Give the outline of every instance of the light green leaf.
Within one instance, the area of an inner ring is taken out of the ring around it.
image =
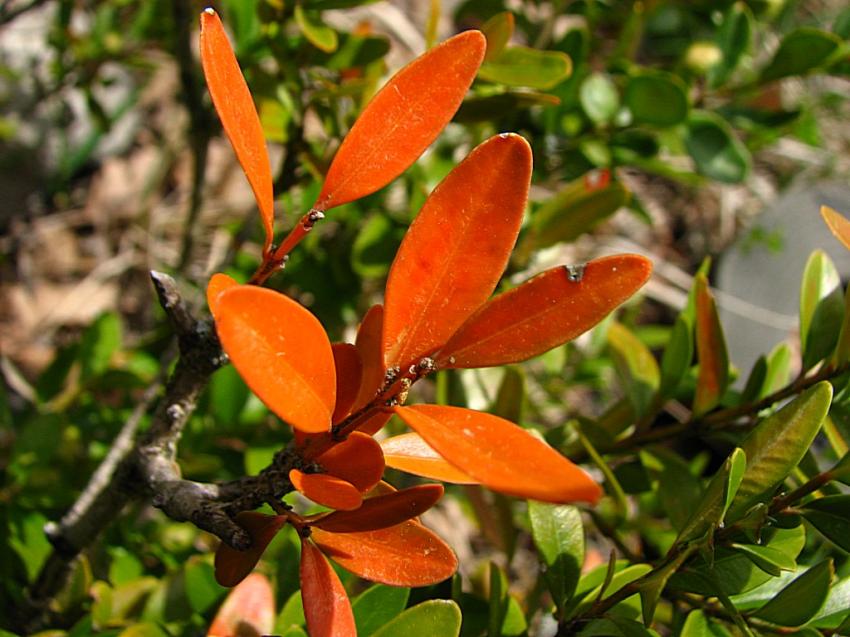
[[[363,637],[369,637],[403,611],[406,607],[410,592],[410,588],[395,587],[377,584],[367,589],[352,600],[352,607],[358,636]]]
[[[584,560],[584,533],[580,513],[576,507],[561,505],[555,505],[529,500],[528,507],[533,541],[546,568],[543,574],[555,604],[560,611],[564,609],[576,590]]]
[[[810,624],[818,628],[836,628],[850,616],[850,577],[845,577],[831,586],[826,600],[820,610],[811,621]],[[836,631],[837,635],[842,632]]]
[[[784,571],[794,571],[796,567],[796,561],[790,558],[783,552],[777,549],[765,546],[733,543],[732,547],[738,550],[748,557],[754,564],[770,575],[777,577]]]
[[[751,169],[751,157],[749,152],[727,123],[715,113],[703,111],[694,111],[688,119],[685,140],[686,149],[694,161],[698,172],[714,180],[725,183],[740,183],[746,179]]]
[[[824,358],[831,355],[836,344],[843,319],[844,306],[840,278],[836,269],[830,258],[821,250],[815,250],[808,259],[803,275],[800,294],[800,310],[799,315],[801,348],[803,352],[803,368],[808,369]]]
[[[202,614],[211,608],[227,591],[216,582],[213,565],[208,561],[193,556],[186,564],[184,571],[186,594],[190,607],[196,612]]]
[[[459,637],[461,622],[461,613],[457,604],[449,600],[429,600],[406,610],[373,634],[374,637],[433,637],[437,635],[448,637]]]
[[[651,352],[630,330],[620,323],[615,322],[610,325],[607,336],[616,368],[624,384],[627,393],[636,413],[640,416],[645,415],[653,403],[653,399],[660,384],[660,373],[657,362]]]
[[[698,503],[677,537],[676,543],[686,543],[701,537],[722,523],[727,509],[729,500],[739,488],[741,483],[741,465],[746,462],[746,457],[741,449],[736,448],[726,460],[723,466],[715,473]]]
[[[833,572],[832,560],[824,560],[811,568],[797,578],[770,601],[753,614],[754,616],[778,625],[792,627],[801,626],[814,617],[824,604],[828,593]]]
[[[649,564],[634,564],[616,572],[611,579],[609,584],[604,589],[604,593],[600,599],[606,599],[619,590],[628,584],[642,577],[653,570]],[[591,606],[597,599],[605,584],[605,582],[588,593],[578,605],[572,615],[579,615]]]
[[[841,45],[841,39],[834,34],[810,27],[802,27],[787,34],[780,43],[779,47],[769,64],[762,71],[760,81],[764,83],[792,75],[799,75],[807,73],[828,63]]]
[[[296,23],[307,40],[317,48],[327,53],[333,53],[338,47],[338,38],[337,34],[333,29],[322,23],[318,13],[307,11],[303,8],[301,4],[296,4],[294,10],[294,17]]]
[[[624,93],[624,102],[630,111],[635,122],[648,124],[661,127],[673,126],[684,121],[688,115],[689,105],[685,86],[677,76],[668,73],[644,71],[632,76],[626,85]]]
[[[482,25],[481,30],[485,35],[487,42],[487,47],[484,60],[489,61],[498,58],[504,50],[513,34],[514,30],[515,20],[513,14],[507,10],[494,15]]]
[[[122,337],[121,322],[119,316],[114,313],[106,313],[98,317],[84,332],[78,353],[78,359],[81,364],[81,376],[84,381],[103,374],[108,368],[113,354],[121,347]]]
[[[620,100],[618,91],[610,77],[602,73],[592,73],[583,80],[579,90],[580,103],[586,115],[594,122],[598,124],[603,124],[612,120],[620,107]]]
[[[764,383],[758,398],[762,398],[775,392],[786,386],[789,382],[792,353],[788,344],[783,342],[777,345],[768,356],[767,361],[767,370]]]
[[[572,71],[571,59],[564,53],[557,51],[542,51],[521,46],[511,46],[504,49],[498,57],[481,65],[478,76],[486,80],[512,86],[528,87],[538,89],[550,89],[568,77]]]

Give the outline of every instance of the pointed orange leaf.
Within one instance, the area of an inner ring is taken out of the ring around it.
[[[345,138],[330,167],[322,190],[314,207],[322,211],[365,196],[383,187],[413,163],[438,135],[456,112],[482,61],[486,45],[485,37],[479,31],[466,31],[433,48],[400,70],[375,96],[365,108]]]
[[[216,581],[221,585],[228,587],[235,586],[247,576],[253,570],[268,545],[286,521],[286,517],[266,515],[256,512],[241,512],[234,518],[234,522],[248,533],[253,544],[247,551],[237,551],[224,543],[220,544],[216,552],[214,561]]]
[[[823,218],[833,235],[848,249],[850,249],[850,221],[845,217],[833,209],[827,206],[821,206],[820,212]]]
[[[568,503],[578,501],[595,503],[601,495],[601,489],[584,471],[556,451],[515,424],[495,416],[462,408],[433,405],[417,405],[410,407],[396,407],[395,412],[443,457],[484,485],[496,491],[509,495],[555,503]]]
[[[347,343],[334,343],[332,347],[336,377],[336,402],[332,418],[332,423],[337,423],[347,416],[353,404],[360,386],[363,368],[360,356],[355,346]]]
[[[320,323],[311,313],[294,301],[276,291],[245,285],[226,290],[217,297],[216,327],[223,348],[246,383],[274,413],[297,429],[312,434],[329,430],[335,402],[336,382],[331,346]]]
[[[270,633],[274,630],[275,616],[274,594],[268,578],[261,574],[257,573],[248,576],[229,593],[216,615],[207,633],[207,637],[243,637],[247,635],[261,635]]]
[[[220,19],[213,9],[208,8],[201,13],[201,25],[200,44],[202,65],[211,97],[225,132],[246,175],[256,198],[266,236],[264,252],[268,250],[273,237],[273,184],[269,159],[261,123],[250,93]]]
[[[440,348],[466,319],[488,299],[501,276],[515,242],[526,203],[532,164],[531,149],[523,138],[513,134],[503,134],[491,138],[480,145],[437,186],[408,230],[390,270],[386,292],[383,333],[384,362],[387,367],[397,365],[406,366]]]
[[[364,493],[376,485],[380,480],[383,474],[385,466],[383,455],[380,444],[369,435],[361,432],[353,432],[345,441],[336,444],[327,451],[316,458],[316,462],[322,466],[330,474],[351,483],[359,492]]]
[[[383,320],[383,306],[379,304],[371,307],[364,317],[357,334],[355,344],[363,363],[363,371],[360,389],[352,409],[356,411],[368,404],[374,397],[383,384],[385,372],[381,344]]]
[[[600,321],[644,284],[651,273],[651,261],[639,255],[620,255],[597,259],[586,264],[582,270],[557,267],[547,271],[489,301],[462,325],[441,350],[437,358],[438,367],[470,368],[502,365],[521,361],[545,352],[582,334]]]
[[[378,530],[391,527],[416,517],[433,506],[442,497],[444,490],[441,484],[429,484],[417,486],[380,496],[365,499],[358,509],[351,511],[335,511],[313,523],[314,527],[333,533],[342,533]]]
[[[703,415],[718,405],[729,383],[729,362],[726,344],[716,305],[705,275],[698,272],[694,283],[696,306],[696,317],[695,336],[698,364],[698,374],[693,406],[694,417]]]
[[[442,581],[453,575],[457,568],[457,558],[449,547],[435,534],[417,522],[407,521],[389,528],[373,531],[345,533],[331,533],[313,527],[311,537],[327,556],[349,571],[367,580],[394,586],[426,586]]]
[[[392,416],[392,412],[384,411],[374,411],[372,415],[361,425],[357,428],[361,432],[369,435],[373,435],[385,426]]]
[[[228,275],[221,273],[216,273],[211,277],[206,290],[206,299],[211,312],[215,317],[217,310],[217,300],[219,295],[226,290],[235,287],[239,285],[237,281]]]
[[[308,632],[311,637],[357,637],[352,608],[343,585],[320,550],[310,540],[302,540],[302,550],[300,568],[300,579],[304,612]]]
[[[292,469],[289,474],[289,478],[295,488],[306,497],[319,504],[330,508],[344,510],[352,510],[358,508],[362,502],[362,497],[358,489],[348,482],[340,478],[327,474],[306,474],[297,469]]]
[[[387,466],[409,473],[446,482],[462,484],[474,484],[478,482],[448,462],[426,443],[418,433],[410,432],[389,438],[381,442],[385,460]]]

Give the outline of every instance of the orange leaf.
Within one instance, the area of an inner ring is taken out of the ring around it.
[[[457,559],[451,549],[435,534],[417,522],[408,521],[395,526],[375,531],[344,533],[331,533],[313,527],[311,537],[327,556],[349,571],[365,579],[393,586],[426,586],[442,581],[453,575],[457,568]]]
[[[850,249],[850,221],[845,217],[833,209],[827,206],[821,206],[821,215],[832,233],[847,249]]]
[[[330,167],[323,187],[314,208],[323,211],[367,195],[383,187],[410,166],[437,136],[456,112],[482,61],[486,45],[485,37],[479,31],[466,31],[433,48],[400,70],[375,96],[365,108],[345,138]]]
[[[530,147],[523,138],[513,134],[503,134],[491,138],[480,145],[437,186],[408,230],[390,270],[386,292],[383,337],[384,362],[387,367],[398,365],[405,367],[423,356],[430,355],[444,344],[468,317],[488,299],[502,274],[516,239],[526,202],[532,163]]]
[[[467,484],[475,484],[477,481],[449,463],[424,441],[420,435],[414,432],[403,434],[389,438],[381,442],[385,460],[387,466],[403,471],[424,477],[452,483]]]
[[[237,281],[228,275],[221,273],[216,273],[211,277],[206,290],[206,299],[211,312],[215,317],[217,310],[217,301],[219,294],[229,289],[239,285]]]
[[[387,411],[374,411],[372,415],[361,425],[357,428],[361,432],[369,435],[373,435],[379,431],[389,421],[392,416],[392,413]]]
[[[706,413],[718,405],[729,382],[729,363],[726,345],[716,306],[705,275],[700,273],[695,278],[696,321],[695,336],[698,364],[698,374],[693,406],[694,416],[699,416]]]
[[[383,306],[379,304],[371,307],[364,317],[356,335],[355,346],[360,354],[363,365],[363,372],[360,388],[352,410],[357,411],[369,403],[374,397],[383,384],[385,371],[381,346],[383,319]]]
[[[300,568],[300,577],[303,607],[308,631],[311,637],[357,637],[352,608],[343,585],[320,550],[310,540],[302,540],[302,548]]]
[[[335,511],[313,523],[314,527],[333,533],[342,533],[378,530],[391,527],[416,517],[433,506],[442,497],[444,490],[441,484],[429,484],[417,486],[376,497],[365,499],[360,507],[353,511]]]
[[[619,255],[594,260],[585,265],[580,278],[576,269],[572,277],[568,268],[557,266],[490,300],[465,322],[442,349],[437,358],[438,367],[470,368],[502,365],[521,361],[545,352],[582,334],[600,321],[644,284],[651,273],[651,261],[639,255]]]
[[[234,517],[234,522],[248,533],[253,544],[247,551],[238,551],[224,543],[220,544],[216,552],[214,564],[216,581],[221,585],[228,587],[235,586],[247,576],[253,570],[268,545],[286,521],[285,516],[271,516],[256,512],[241,512]]]
[[[359,390],[363,370],[363,366],[358,352],[355,346],[347,343],[336,343],[331,346],[334,360],[336,379],[336,402],[331,422],[336,423],[344,419],[349,413]]]
[[[576,501],[597,502],[602,490],[584,471],[556,451],[515,424],[495,416],[462,408],[432,405],[417,405],[410,407],[396,407],[395,412],[443,457],[487,487],[509,495],[556,503],[568,503]]]
[[[345,441],[336,444],[327,451],[316,458],[316,462],[322,466],[330,474],[351,483],[359,492],[364,493],[376,485],[380,480],[383,474],[385,466],[381,445],[369,435],[361,432],[353,432]]]
[[[292,469],[289,473],[289,478],[296,490],[311,500],[319,504],[333,509],[348,510],[358,509],[362,502],[362,497],[359,491],[350,483],[337,477],[327,474],[306,474],[297,469]]]
[[[268,289],[244,285],[225,290],[217,298],[216,328],[223,348],[246,383],[274,413],[297,429],[310,433],[329,431],[335,402],[336,382],[331,346],[319,321],[302,306],[280,293]]]
[[[213,9],[208,8],[201,13],[200,51],[203,69],[211,97],[225,132],[246,175],[256,198],[266,236],[264,247],[264,253],[270,247],[273,236],[273,184],[269,159],[261,123],[248,88],[220,19]]]
[[[275,614],[274,594],[268,578],[261,574],[257,573],[248,576],[229,593],[216,615],[207,633],[207,637],[243,637],[247,635],[261,635],[270,633],[274,630]]]

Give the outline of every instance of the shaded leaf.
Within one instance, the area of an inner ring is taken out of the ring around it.
[[[801,27],[784,36],[776,52],[771,60],[761,73],[759,80],[764,83],[792,75],[802,75],[827,63],[839,48],[842,40],[834,34],[810,27]]]
[[[624,89],[624,103],[629,109],[635,121],[662,127],[671,126],[683,122],[688,114],[689,105],[685,87],[678,77],[669,73],[644,71],[630,77]]]
[[[506,48],[496,57],[482,64],[479,75],[483,79],[511,86],[529,87],[536,89],[548,89],[555,86],[571,75],[572,69],[571,59],[565,53],[558,51],[542,51],[522,46],[511,46]]]
[[[607,337],[617,371],[622,379],[636,415],[641,416],[645,415],[652,405],[653,400],[660,383],[660,373],[656,360],[652,353],[628,328],[617,322],[612,322],[608,329]]]
[[[581,268],[556,267],[537,276],[525,283],[498,296],[483,306],[461,326],[440,351],[437,360],[438,367],[483,367],[521,361],[545,352],[578,336],[591,328],[644,284],[651,271],[651,263],[643,257],[635,255],[620,255],[593,260]]]
[[[342,420],[348,415],[355,400],[361,384],[363,367],[359,354],[355,346],[347,343],[336,343],[331,346],[334,361],[336,381],[336,398],[334,410],[331,419],[334,424]]]
[[[350,483],[363,493],[374,487],[380,480],[383,474],[385,465],[381,445],[369,435],[362,432],[353,432],[345,441],[336,444],[327,451],[316,458],[317,462],[326,469],[329,473]]]
[[[406,366],[441,347],[464,321],[490,296],[504,269],[518,232],[526,201],[531,171],[531,151],[527,142],[515,134],[503,134],[491,138],[480,145],[436,187],[411,225],[392,265],[387,283],[383,332],[384,363],[388,367],[395,365]]]
[[[727,123],[715,113],[702,111],[692,113],[687,122],[687,131],[684,141],[688,152],[694,161],[698,172],[712,179],[725,183],[739,183],[746,179],[751,169],[751,157],[749,152]]]
[[[803,517],[828,539],[845,551],[850,552],[850,495],[834,495],[819,498],[807,503],[801,510]]]
[[[355,344],[363,365],[363,370],[361,384],[352,411],[356,411],[368,404],[375,396],[384,381],[384,367],[382,347],[383,313],[383,306],[379,304],[373,306],[368,310],[359,327],[356,338]]]
[[[448,462],[426,443],[415,431],[385,439],[381,444],[387,466],[416,475],[446,482],[464,484],[474,484],[478,482]]]
[[[345,138],[330,167],[314,208],[323,211],[367,195],[381,188],[410,166],[437,136],[458,108],[482,61],[486,46],[485,37],[478,31],[466,31],[431,49],[395,74],[368,104]],[[411,107],[416,109],[416,118],[410,116]]]
[[[706,413],[718,405],[729,381],[729,363],[725,340],[714,300],[709,289],[706,277],[700,274],[695,277],[694,287],[696,294],[696,321],[695,334],[697,355],[699,366],[696,390],[693,407],[694,415],[698,416]]]
[[[350,483],[333,475],[316,473],[310,474],[304,473],[297,469],[292,469],[289,473],[289,479],[295,488],[306,497],[317,503],[330,508],[344,510],[353,510],[361,506],[362,498],[360,491]]]
[[[336,397],[336,383],[332,350],[323,328],[316,318],[296,302],[277,292],[254,286],[237,286],[224,291],[217,297],[215,318],[217,331],[224,350],[247,384],[274,413],[297,429],[310,433],[328,431]]]
[[[264,252],[268,250],[273,237],[274,212],[273,205],[273,184],[270,165],[261,123],[251,96],[219,17],[213,9],[207,8],[201,14],[201,27],[200,44],[202,65],[212,100],[225,132],[246,175],[256,198],[265,232]]]
[[[757,617],[781,626],[801,626],[814,616],[823,605],[828,593],[833,571],[832,560],[823,560],[798,577],[781,591],[770,601],[753,614]]]
[[[640,450],[640,459],[652,482],[653,488],[657,490],[658,497],[674,529],[681,530],[699,502],[702,492],[701,485],[680,455],[664,447],[655,447]]]
[[[274,593],[268,578],[261,574],[255,573],[248,576],[230,592],[217,613],[207,633],[208,637],[227,637],[252,633],[259,635],[271,633],[274,629],[275,613]]]
[[[441,637],[459,637],[461,625],[461,612],[455,601],[434,599],[423,602],[406,610],[374,633],[374,637],[393,637],[403,635],[410,637],[430,637],[439,635]]]
[[[457,570],[457,559],[452,551],[440,538],[420,524],[411,520],[389,528],[373,531],[345,533],[329,533],[317,528],[313,528],[312,537],[325,554],[347,570],[367,580],[394,586],[426,586],[445,580]]]
[[[601,496],[601,489],[587,474],[556,451],[518,426],[498,417],[466,409],[433,405],[418,405],[411,407],[396,407],[395,412],[445,459],[489,488],[509,495],[557,503],[567,503],[579,500],[594,503]],[[526,471],[528,467],[535,467],[533,472]]]
[[[231,587],[236,585],[249,575],[260,559],[267,546],[286,522],[286,518],[282,516],[271,516],[256,512],[241,512],[235,516],[234,522],[248,533],[252,543],[251,547],[245,551],[238,551],[224,543],[220,544],[216,552],[214,564],[216,581],[222,586]]]
[[[528,504],[532,537],[545,567],[543,574],[555,605],[562,612],[574,593],[579,580],[585,552],[584,532],[579,510],[573,506],[553,505],[532,501]]]
[[[300,578],[305,617],[308,631],[311,637],[357,637],[356,628],[350,603],[340,580],[318,548],[309,540],[302,540],[302,549],[300,569]]]
[[[737,67],[745,53],[751,48],[753,25],[754,18],[751,11],[747,5],[737,1],[731,5],[725,13],[717,35],[717,43],[722,53],[722,61],[711,68],[708,75],[710,86],[717,87],[725,82]]]
[[[659,394],[663,397],[671,397],[690,368],[693,354],[693,338],[690,325],[684,315],[679,315],[676,320],[671,330],[670,337],[662,356],[660,368],[660,381]]]
[[[358,509],[351,511],[335,511],[315,521],[312,525],[325,531],[335,533],[343,533],[378,530],[396,525],[416,517],[433,506],[442,497],[444,490],[442,485],[430,484],[404,489],[380,496],[365,499]]]

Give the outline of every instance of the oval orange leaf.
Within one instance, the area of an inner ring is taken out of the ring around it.
[[[274,413],[297,429],[310,433],[329,431],[335,402],[336,386],[333,355],[329,341],[320,323],[311,313],[294,301],[276,291],[245,285],[226,290],[217,297],[216,327],[223,348],[246,383]]]
[[[471,368],[502,365],[522,361],[545,352],[578,336],[591,328],[627,299],[645,283],[652,270],[651,262],[642,256],[629,254],[601,258],[587,263],[582,269],[561,267],[553,268],[494,298],[479,309],[449,340],[437,356],[437,367]]]
[[[238,551],[224,543],[220,544],[216,552],[214,563],[216,580],[221,586],[231,587],[236,585],[244,579],[255,567],[268,545],[286,521],[285,516],[271,516],[256,512],[241,512],[234,518],[234,522],[248,533],[252,541],[251,547],[245,551]]]
[[[216,273],[211,277],[206,290],[206,299],[211,312],[215,317],[217,310],[217,301],[219,294],[229,289],[239,285],[237,281],[228,275],[221,273]]]
[[[355,346],[347,343],[334,343],[332,347],[336,378],[336,401],[331,422],[336,423],[345,418],[349,413],[356,397],[361,383],[363,368],[360,356]]]
[[[405,472],[424,477],[452,483],[465,484],[476,484],[476,480],[445,460],[414,431],[389,438],[381,442],[386,465]]]
[[[273,236],[273,183],[266,145],[261,123],[250,93],[220,19],[214,9],[208,8],[201,13],[200,47],[202,66],[211,97],[225,132],[246,175],[256,198],[266,236],[264,246],[264,253],[270,247]]]
[[[345,138],[330,167],[323,187],[314,208],[323,211],[367,195],[383,187],[409,167],[432,142],[456,112],[482,61],[486,46],[485,37],[479,31],[466,31],[431,49],[399,71],[374,97],[365,108]]]
[[[457,568],[457,558],[449,547],[435,534],[417,522],[409,521],[382,530],[346,533],[331,533],[313,527],[311,537],[327,556],[349,571],[367,580],[394,586],[424,586],[438,583],[453,575]]]
[[[229,593],[216,615],[207,633],[207,637],[238,637],[246,635],[261,635],[270,633],[274,630],[275,614],[274,594],[269,579],[260,573],[250,575]]]
[[[360,491],[350,483],[337,477],[327,474],[306,474],[297,469],[292,469],[289,474],[289,478],[295,488],[306,497],[319,504],[333,509],[348,510],[358,509],[362,502],[362,497]]]
[[[373,435],[383,428],[393,415],[392,412],[384,411],[374,411],[372,415],[368,417],[363,424],[358,427],[358,431],[369,435]]]
[[[433,506],[442,497],[444,490],[441,484],[430,484],[417,486],[364,500],[362,505],[354,511],[335,511],[314,522],[313,526],[332,533],[345,533],[377,530],[391,527],[416,517]]]
[[[374,397],[383,384],[385,371],[381,343],[383,324],[383,306],[379,304],[371,307],[367,312],[358,330],[355,342],[355,346],[360,354],[363,365],[363,373],[360,387],[352,410],[356,411],[367,405]]]
[[[512,134],[502,134],[491,138],[480,145],[436,187],[409,228],[390,270],[386,292],[383,334],[384,363],[387,367],[398,365],[405,367],[423,356],[430,355],[444,344],[465,320],[489,298],[503,272],[515,242],[526,203],[532,165],[531,148],[522,137]]]
[[[833,235],[848,249],[850,249],[850,221],[845,217],[833,209],[827,206],[821,206],[820,212],[823,218]]]
[[[352,607],[343,586],[338,577],[318,548],[310,540],[302,540],[302,549],[300,567],[300,579],[303,605],[307,628],[310,637],[357,637]]]
[[[443,457],[484,485],[496,491],[509,495],[555,503],[568,503],[578,501],[595,503],[601,495],[601,488],[581,469],[556,451],[515,424],[496,416],[462,408],[433,405],[417,405],[410,407],[395,407],[395,412]]]
[[[316,458],[316,462],[322,466],[330,474],[351,483],[361,493],[367,492],[379,482],[383,474],[385,466],[381,445],[369,435],[361,432],[353,432],[345,441],[336,444],[327,451]]]

